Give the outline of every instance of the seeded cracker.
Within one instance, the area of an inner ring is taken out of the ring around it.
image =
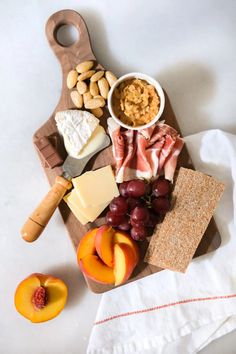
[[[173,192],[173,199],[175,203],[172,210],[166,214],[164,221],[160,224],[152,237],[145,257],[145,261],[151,264],[164,269],[169,269],[174,271],[185,272],[197,248],[212,217],[217,204],[221,197],[225,188],[224,184],[211,177],[200,172],[184,168],[180,168]]]

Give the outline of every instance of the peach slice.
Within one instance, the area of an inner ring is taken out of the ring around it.
[[[81,260],[83,258],[88,255],[92,255],[96,254],[95,242],[95,238],[98,228],[94,228],[86,233],[82,238],[80,241],[77,251],[77,261]]]
[[[107,225],[102,225],[104,226],[99,227],[96,234],[95,239],[95,244],[96,250],[99,256],[106,265],[110,267],[113,267],[114,263],[114,257],[113,242],[113,238],[115,231],[113,228]]]
[[[93,280],[100,283],[107,284],[114,284],[115,280],[113,269],[109,267],[101,261],[99,257],[95,255],[88,255],[79,261],[79,264],[82,272],[88,277]]]
[[[129,245],[132,249],[134,253],[136,265],[138,263],[139,259],[139,249],[135,241],[126,233],[122,231],[116,231],[114,237],[114,244],[119,244],[123,243]]]
[[[15,293],[15,306],[17,311],[26,318],[35,323],[47,321],[57,316],[63,309],[66,303],[67,297],[68,292],[65,283],[61,280],[50,275],[46,275],[37,273],[34,273],[22,281],[18,286]]]
[[[114,247],[114,269],[115,281],[115,285],[119,285],[123,283],[128,280],[132,273],[137,263],[137,259],[131,246],[127,244],[123,243],[119,243],[121,244],[115,244]]]

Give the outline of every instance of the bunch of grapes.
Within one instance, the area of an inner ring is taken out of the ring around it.
[[[152,183],[148,183],[143,180],[137,179],[121,183],[119,187],[120,196],[113,199],[109,206],[109,210],[106,215],[106,223],[123,231],[129,231],[133,239],[138,241],[145,240],[147,236],[151,235],[156,224],[160,222],[166,213],[170,208],[170,198],[171,186],[170,182],[162,177],[160,177]]]

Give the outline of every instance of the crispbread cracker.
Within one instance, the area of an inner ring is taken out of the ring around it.
[[[171,211],[167,213],[162,224],[159,225],[151,239],[145,258],[145,261],[151,264],[164,269],[168,269],[181,272],[185,272],[199,244],[210,221],[218,202],[222,195],[225,188],[224,184],[218,181],[214,178],[197,171],[180,167],[173,192],[174,205]]]

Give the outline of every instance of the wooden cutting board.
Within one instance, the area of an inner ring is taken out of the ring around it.
[[[75,108],[70,98],[70,92],[66,85],[66,79],[68,72],[81,62],[88,60],[96,60],[95,56],[92,51],[88,31],[84,21],[80,15],[76,12],[71,10],[63,10],[52,15],[49,19],[46,25],[46,33],[50,46],[60,62],[63,76],[61,97],[53,113],[46,123],[36,131],[33,137],[33,142],[43,136],[56,137],[57,141],[57,148],[62,156],[66,158],[66,152],[64,148],[63,142],[57,131],[54,118],[57,111]],[[59,209],[71,240],[76,251],[81,238],[87,230],[104,223],[104,218],[100,217],[96,222],[87,224],[83,227],[70,211],[65,203],[61,202]],[[199,256],[215,250],[220,246],[221,240],[220,235],[215,224],[214,219],[212,219],[196,252],[195,256]],[[133,275],[128,282],[130,282],[160,271],[161,269],[143,262],[142,259],[148,246],[148,242],[140,242],[139,244],[141,255],[141,260],[139,264],[136,268]],[[65,47],[59,44],[56,38],[56,34],[59,28],[67,24],[73,25],[78,30],[79,38],[75,43],[68,47]],[[87,166],[85,170],[95,169],[113,163],[111,148],[110,146],[92,159]],[[162,117],[169,125],[180,131],[176,118],[170,104],[167,94],[165,93],[166,102],[164,111]],[[114,286],[100,284],[86,278],[88,286],[93,292],[100,293],[110,290]],[[186,147],[184,147],[179,158],[178,165],[183,167],[194,168]],[[41,160],[45,172],[49,182],[52,186],[56,176],[62,172],[61,168],[57,167],[53,169],[47,168],[43,165],[43,161]],[[101,123],[106,129],[106,121],[109,114],[107,109],[101,119]],[[102,68],[101,64],[97,63],[97,68]]]

